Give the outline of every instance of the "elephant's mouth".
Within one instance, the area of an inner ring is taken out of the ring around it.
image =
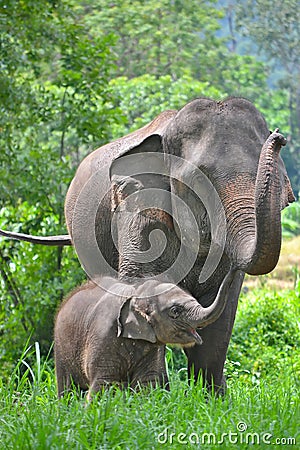
[[[201,345],[202,345],[203,342],[201,337],[194,328],[189,330],[185,330],[185,334],[188,335],[189,341],[187,344],[182,344],[182,347],[190,347],[196,345],[194,344]]]
[[[195,329],[192,329],[190,332],[193,337],[198,345],[202,345],[203,341],[201,337]]]

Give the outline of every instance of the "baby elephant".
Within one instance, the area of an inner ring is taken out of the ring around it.
[[[175,285],[154,280],[141,281],[140,285],[136,286],[104,277],[96,284],[89,282],[70,295],[63,303],[57,315],[54,334],[55,346],[55,359],[58,394],[60,398],[72,383],[83,390],[88,390],[88,401],[92,393],[100,390],[105,386],[112,384],[135,387],[140,384],[158,384],[162,386],[168,383],[164,358],[165,350],[164,343],[187,345],[201,344],[202,340],[195,329],[205,326],[217,319],[225,306],[226,300],[224,295],[217,298],[210,307],[204,308],[190,295]]]

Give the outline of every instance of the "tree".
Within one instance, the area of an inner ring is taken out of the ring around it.
[[[265,91],[267,74],[264,64],[257,61],[254,57],[235,54],[229,50],[227,43],[228,37],[219,37],[221,24],[220,20],[224,15],[223,9],[217,9],[215,0],[199,1],[194,0],[189,2],[162,0],[157,1],[151,0],[147,2],[140,0],[133,1],[128,0],[109,3],[103,0],[94,0],[89,2],[83,1],[75,3],[84,16],[85,22],[93,34],[97,35],[100,30],[109,33],[113,29],[118,38],[113,49],[116,55],[117,67],[114,73],[116,77],[124,75],[129,82],[130,91],[130,80],[137,77],[136,86],[143,77],[142,85],[146,86],[144,76],[150,76],[162,80],[166,77],[170,77],[173,82],[189,78],[192,84],[198,82],[206,83],[229,95],[241,95],[252,100],[258,99],[258,92]],[[157,96],[165,97],[164,92],[157,90]],[[201,95],[210,95],[208,90],[206,94],[201,88]]]
[[[39,2],[8,0],[0,3],[1,38],[0,43],[1,60],[0,83],[0,130],[0,174],[1,178],[0,223],[1,228],[11,228],[12,224],[15,230],[35,234],[57,234],[65,232],[63,206],[66,189],[79,162],[86,153],[107,140],[111,124],[119,120],[120,112],[113,107],[114,103],[108,82],[113,65],[113,57],[110,50],[114,39],[111,35],[91,36],[66,1],[56,3],[49,0]],[[83,276],[73,249],[35,247],[30,244],[1,240],[0,247],[1,284],[0,331],[3,346],[0,358],[14,359],[30,333],[40,341],[43,352],[47,351],[52,339],[53,315],[59,301]]]
[[[285,108],[289,111],[289,116],[287,126],[289,134],[289,154],[286,159],[287,167],[289,174],[296,192],[300,192],[300,160],[299,156],[300,150],[300,48],[299,44],[300,38],[300,7],[299,0],[287,0],[283,2],[278,0],[262,0],[258,1],[248,0],[241,2],[236,2],[236,11],[237,25],[239,30],[244,36],[248,36],[256,43],[258,51],[261,55],[270,65],[273,71],[277,71],[280,75],[277,81],[277,85],[282,91],[287,93]]]
[[[210,86],[208,82],[203,82],[195,80],[188,76],[185,76],[175,81],[168,75],[158,77],[148,74],[130,79],[126,77],[119,77],[110,81],[110,85],[114,93],[116,98],[119,98],[119,107],[124,114],[125,119],[123,124],[117,124],[111,128],[112,134],[112,139],[117,138],[143,126],[148,123],[164,110],[173,109],[179,109],[190,100],[196,97],[203,96],[210,96],[216,98],[224,97],[224,94],[218,89]]]
[[[215,1],[191,0],[187,2],[182,0],[175,0],[171,2],[167,0],[150,0],[146,2],[142,0],[119,0],[109,3],[105,0],[95,0],[91,2],[80,2],[86,13],[85,19],[91,28],[93,33],[97,34],[100,30],[109,33],[113,30],[118,37],[118,42],[115,49],[117,58],[117,75],[123,75],[132,78],[147,74],[158,76],[171,75],[172,79],[176,79],[185,74],[193,76],[196,72],[200,73],[203,81],[215,64],[213,60],[215,46],[220,46],[220,40],[216,37],[215,33],[219,26],[218,20],[223,14],[214,7]]]

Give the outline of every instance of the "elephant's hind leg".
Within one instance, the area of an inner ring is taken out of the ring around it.
[[[56,365],[55,372],[56,370],[57,387],[58,398],[64,397],[62,396],[69,391],[71,387],[71,378],[70,376],[59,362],[56,362]]]

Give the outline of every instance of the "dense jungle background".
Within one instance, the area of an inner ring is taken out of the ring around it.
[[[115,0],[61,0],[0,0],[0,176],[1,182],[0,205],[0,228],[37,235],[66,234],[63,207],[66,190],[80,161],[92,150],[147,123],[163,110],[179,108],[194,97],[205,96],[220,99],[236,95],[249,98],[266,117],[270,130],[279,127],[289,143],[281,152],[298,201],[282,213],[284,243],[280,263],[273,273],[264,277],[246,278],[227,364],[229,379],[241,379],[250,390],[269,374],[273,380],[282,373],[290,373],[295,383],[300,371],[299,340],[299,304],[300,292],[299,271],[300,249],[300,8],[299,0],[225,0],[221,1],[207,0]],[[51,350],[54,313],[65,295],[86,278],[73,249],[44,247],[0,238],[0,364],[3,380],[18,380],[18,390],[28,386],[28,380],[40,381],[43,373],[48,381],[54,398]],[[177,371],[186,364],[178,350],[169,351],[170,370]],[[82,437],[71,448],[128,448],[123,446],[94,447]],[[25,445],[21,439],[8,448],[51,448],[31,444]],[[15,383],[6,402],[16,402]],[[260,412],[261,416],[278,415],[278,410]],[[248,391],[240,401],[240,406],[252,398]],[[36,342],[35,346],[25,356],[22,352]],[[47,371],[41,363],[48,354]],[[34,366],[21,364],[28,357]],[[106,408],[115,412],[113,400]],[[294,414],[294,409],[287,403],[287,410]]]

